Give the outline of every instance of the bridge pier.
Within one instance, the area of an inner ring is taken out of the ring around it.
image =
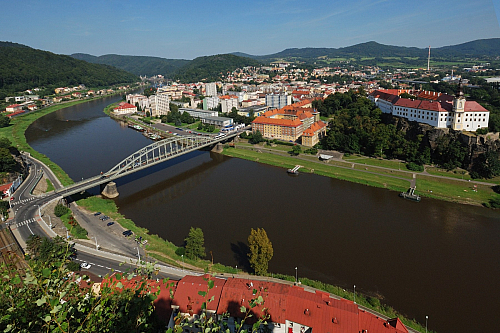
[[[119,196],[119,194],[117,190],[117,187],[115,182],[108,182],[110,183],[102,184],[100,185],[101,189],[101,194],[107,197],[108,198],[115,198]]]
[[[223,150],[223,144],[220,142],[218,142],[212,149],[211,151],[217,153],[221,153]]]

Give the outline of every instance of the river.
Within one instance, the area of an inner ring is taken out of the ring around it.
[[[197,151],[117,180],[120,196],[115,200],[121,213],[152,232],[181,246],[191,226],[203,228],[206,249],[213,254],[214,262],[245,268],[246,240],[252,228],[264,228],[273,244],[274,256],[269,265],[270,271],[291,275],[305,276],[352,290],[383,297],[383,301],[403,313],[425,324],[425,315],[429,315],[428,328],[440,332],[497,332],[496,320],[500,311],[500,212],[478,207],[461,205],[424,198],[420,203],[405,201],[393,192],[309,174],[290,177],[283,169],[202,151]],[[26,134],[28,143],[60,166],[76,181],[110,169],[128,155],[151,142],[139,133],[107,117],[101,110],[120,97],[109,97],[104,99],[77,105],[44,116],[31,125]]]

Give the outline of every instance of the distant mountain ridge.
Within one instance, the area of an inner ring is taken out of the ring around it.
[[[238,52],[234,52],[235,55],[247,57],[264,61],[270,61],[279,59],[294,58],[300,58],[309,59],[321,57],[337,58],[340,57],[389,57],[393,56],[406,57],[427,57],[428,53],[428,48],[407,47],[399,46],[386,45],[371,41],[341,48],[294,48],[286,49],[277,53],[259,56]],[[490,38],[477,40],[455,45],[436,48],[431,48],[431,54],[434,56],[446,57],[463,56],[491,56],[500,55],[500,38]]]

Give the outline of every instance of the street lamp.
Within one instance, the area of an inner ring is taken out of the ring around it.
[[[139,247],[137,247],[138,258],[139,262],[141,261]]]
[[[182,267],[182,271],[184,271],[184,255],[181,255],[181,256],[183,263]]]
[[[295,267],[296,275],[295,273],[296,277],[296,283],[298,283],[298,278],[297,267]]]
[[[428,315],[425,316],[426,320],[426,328],[425,332],[427,333],[427,327],[428,319]]]
[[[37,205],[38,207],[39,216],[41,217],[41,212],[40,205]]]
[[[52,229],[51,217],[52,216],[48,215],[49,219],[49,228]]]
[[[98,250],[97,238],[96,237],[92,237],[95,239],[96,250]]]
[[[354,304],[356,304],[356,291],[355,288],[356,290],[356,285],[354,285]]]

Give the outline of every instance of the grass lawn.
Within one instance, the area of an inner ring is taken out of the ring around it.
[[[358,155],[351,155],[347,157],[344,155],[343,159],[349,162],[353,162],[362,164],[382,167],[389,168],[396,170],[399,170],[401,167],[401,170],[408,171],[408,170],[405,166],[405,162],[400,162],[388,160],[372,158]]]
[[[223,154],[230,156],[282,167],[286,169],[291,168],[298,164],[304,166],[298,170],[301,172],[306,172],[349,181],[372,186],[391,189],[397,191],[404,191],[408,189],[409,183],[408,181],[385,176],[361,172],[351,169],[338,168],[329,163],[315,162],[312,160],[307,160],[291,157],[272,154],[261,153],[254,151],[241,149],[225,148]],[[317,158],[310,156],[315,160]]]
[[[498,196],[489,185],[477,185],[477,192],[473,191],[474,187],[473,183],[457,181],[450,179],[434,179],[431,177],[420,175],[417,178],[417,192],[422,196],[461,203],[464,203],[480,205]]]
[[[491,183],[500,184],[500,177],[496,177],[491,179],[472,179],[466,170],[458,170],[446,171],[448,170],[432,167],[430,167],[425,169],[427,172],[432,175],[436,175],[448,177],[459,179],[470,180],[474,180],[474,181]],[[464,172],[464,174],[461,173]]]
[[[71,212],[68,213],[60,217],[65,226],[73,237],[77,239],[88,239],[87,234],[88,234],[87,230],[83,228],[75,221],[78,224],[74,225],[70,225],[69,220],[70,222],[70,217],[72,216]]]
[[[46,179],[47,184],[47,188],[46,192],[50,192],[55,190],[55,189],[52,183],[49,179]]]

